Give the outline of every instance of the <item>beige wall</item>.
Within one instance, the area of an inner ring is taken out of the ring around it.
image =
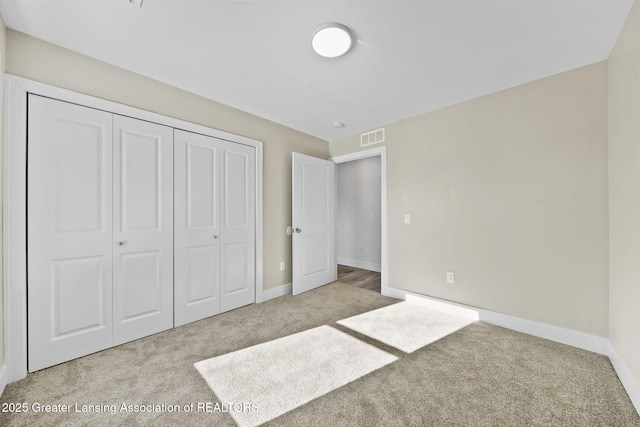
[[[607,94],[607,65],[603,62],[462,103],[386,126],[388,189],[388,222],[389,286],[601,336],[608,335]],[[330,143],[330,151],[333,156],[358,150],[359,139],[356,135]],[[455,271],[456,284],[446,284],[446,271]],[[402,224],[404,213],[411,214],[411,225]]]
[[[279,265],[284,259],[290,267],[291,242],[285,231],[291,220],[291,155],[293,151],[324,158],[328,157],[328,144],[324,141],[250,114],[91,58],[12,30],[7,30],[7,73],[42,82],[165,115],[264,141],[264,288],[268,289],[292,282],[290,270],[280,272]]]
[[[3,242],[3,228],[2,230],[4,205],[3,198],[3,178],[4,174],[3,167],[4,163],[3,159],[4,141],[3,143],[4,133],[4,75],[6,55],[6,28],[1,16],[0,18],[0,107],[0,200],[2,203],[2,207],[0,210],[0,242]],[[4,362],[4,304],[3,297],[4,293],[3,272],[3,245],[0,243],[0,367]]]
[[[612,345],[635,379],[636,385],[640,385],[640,345],[638,341],[640,326],[640,310],[638,306],[640,299],[640,6],[636,1],[608,61],[609,141],[610,257],[610,316],[609,337]]]

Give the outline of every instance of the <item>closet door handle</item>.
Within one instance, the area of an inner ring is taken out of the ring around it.
[[[211,236],[215,239],[218,239],[219,236],[214,234],[214,235]]]
[[[122,246],[127,242],[125,241],[118,241],[116,242],[118,246]]]

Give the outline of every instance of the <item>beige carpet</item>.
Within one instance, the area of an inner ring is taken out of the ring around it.
[[[409,302],[401,302],[395,304],[338,321],[337,323],[407,353],[411,353],[468,325],[474,321]]]
[[[228,412],[214,409],[222,403],[194,367],[194,363],[325,325],[329,325],[398,357],[395,361],[267,422],[268,426],[347,426],[351,427],[392,426],[581,426],[640,427],[640,419],[607,357],[480,322],[474,323],[412,353],[407,354],[335,323],[339,320],[399,302],[369,291],[337,282],[296,296],[287,296],[232,311],[33,373],[24,380],[8,385],[0,400],[0,405],[17,402],[50,404],[112,405],[131,404],[209,405],[214,411],[148,412],[106,413],[0,412],[0,427],[99,426],[202,426],[233,427],[237,424]]]
[[[396,360],[392,355],[328,326],[322,326],[196,363],[195,366],[219,399],[227,406],[231,415],[240,427],[256,426],[283,414],[327,393],[353,381]]]

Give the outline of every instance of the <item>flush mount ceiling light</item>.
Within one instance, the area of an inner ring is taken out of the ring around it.
[[[327,23],[319,27],[313,34],[311,42],[313,49],[318,55],[329,58],[334,58],[342,56],[349,51],[353,43],[352,32],[345,26],[338,23]]]

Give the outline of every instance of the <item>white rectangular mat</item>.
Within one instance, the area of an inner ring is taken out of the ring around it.
[[[407,353],[410,353],[460,329],[472,323],[472,320],[443,312],[408,302],[401,302],[338,321],[337,323]]]
[[[394,356],[327,325],[195,363],[196,368],[222,403],[227,404],[231,415],[240,427],[259,425],[272,419],[397,360]]]

